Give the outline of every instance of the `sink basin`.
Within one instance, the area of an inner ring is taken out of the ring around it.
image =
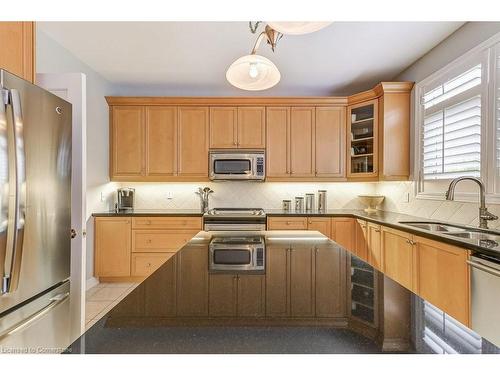
[[[419,222],[403,221],[399,224],[403,224],[417,228],[426,230],[430,231],[441,232],[457,232],[466,231],[466,229],[456,226],[447,224],[432,222]]]
[[[490,240],[498,242],[500,242],[500,235],[496,235],[487,233],[472,231],[463,231],[465,232],[451,233],[446,233],[446,235],[465,239],[480,240]]]

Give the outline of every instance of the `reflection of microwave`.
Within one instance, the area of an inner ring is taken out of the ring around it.
[[[259,236],[239,237],[234,237],[214,237],[209,246],[210,259],[209,260],[209,266],[211,271],[264,271],[265,267],[265,243],[263,238]]]
[[[209,156],[210,168],[210,180],[252,180],[263,181],[265,178],[265,154],[263,150],[258,151],[224,150],[219,150],[215,151],[211,151]]]

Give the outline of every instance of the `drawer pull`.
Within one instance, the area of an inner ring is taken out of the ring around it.
[[[147,239],[147,243],[150,244],[151,244],[152,240],[151,239]]]
[[[149,261],[146,265],[146,267],[150,268],[151,267],[151,263]]]

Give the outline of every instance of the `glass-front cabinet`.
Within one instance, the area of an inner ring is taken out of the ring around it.
[[[357,177],[362,178],[377,177],[378,171],[377,167],[378,157],[377,151],[378,133],[378,99],[369,101],[350,106],[348,112],[347,153],[347,176],[353,178]]]

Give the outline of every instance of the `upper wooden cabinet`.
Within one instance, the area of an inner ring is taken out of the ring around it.
[[[210,148],[239,148],[254,149],[265,148],[265,136],[266,132],[265,111],[265,107],[210,107]]]
[[[315,175],[315,109],[311,107],[299,107],[297,108],[291,108],[290,125],[290,172],[293,177],[311,177]]]
[[[209,138],[209,112],[208,107],[181,107],[179,110],[178,163],[178,176],[205,179],[208,175],[208,160]]]
[[[267,178],[290,178],[290,172],[290,108],[286,107],[268,107],[266,115],[267,128],[266,151],[266,172]]]
[[[316,177],[345,177],[345,151],[344,153],[346,128],[345,123],[346,109],[341,107],[317,107],[315,121],[315,173]]]
[[[208,107],[192,107],[180,108],[173,106],[112,106],[110,114],[110,176],[113,181],[200,181],[208,179]]]
[[[0,55],[0,68],[5,69],[14,74],[24,79],[34,83],[35,81],[35,26],[34,22],[0,22],[0,44],[2,51]]]

